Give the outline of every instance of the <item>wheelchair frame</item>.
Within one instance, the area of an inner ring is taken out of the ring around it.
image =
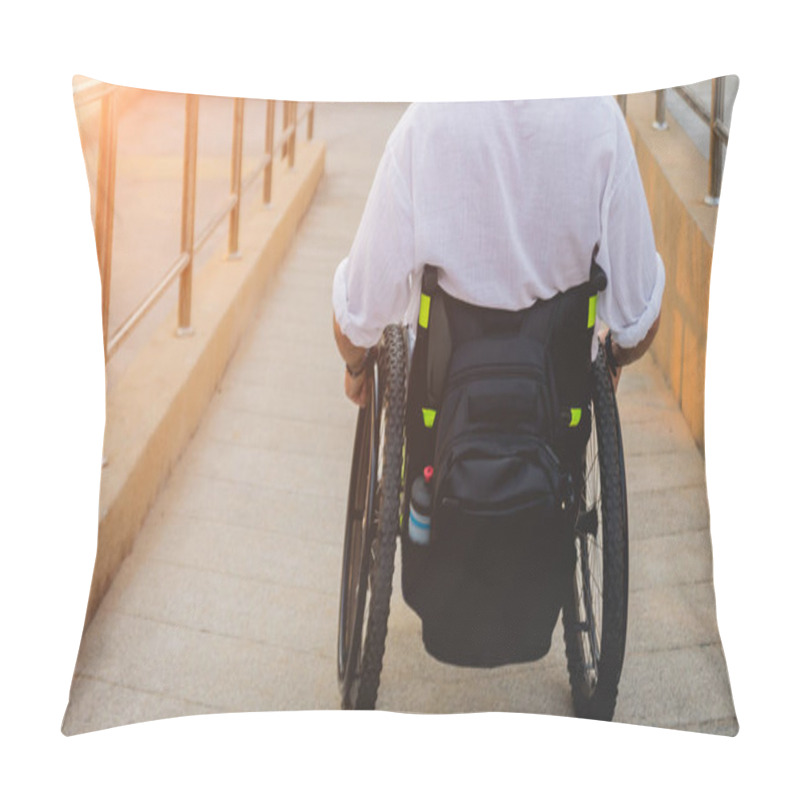
[[[338,680],[343,709],[375,709],[386,641],[395,555],[404,503],[405,407],[408,366],[406,334],[398,325],[387,327],[369,371],[371,387],[366,408],[358,410],[346,520],[340,595],[338,647]],[[625,651],[628,589],[628,525],[623,446],[615,396],[602,347],[592,367],[591,415],[593,424],[584,460],[584,478],[575,532],[576,564],[572,590],[562,612],[568,674],[575,713],[580,717],[609,720],[613,717]]]

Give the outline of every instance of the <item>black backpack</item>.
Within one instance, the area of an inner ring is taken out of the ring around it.
[[[402,537],[404,598],[422,619],[424,644],[429,653],[444,662],[472,666],[488,666],[536,660],[549,652],[553,630],[571,582],[575,556],[573,531],[582,472],[582,459],[589,430],[590,353],[597,291],[605,280],[596,264],[587,283],[518,312],[480,308],[455,299],[438,287],[436,268],[425,266],[416,344],[410,372],[407,415],[406,520],[411,486],[426,466],[433,466],[430,544],[412,543],[405,523]]]

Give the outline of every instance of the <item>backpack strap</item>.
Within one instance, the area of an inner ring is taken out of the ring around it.
[[[423,271],[419,313],[417,323],[415,344],[409,376],[409,391],[406,414],[406,429],[411,444],[409,449],[421,466],[413,474],[432,461],[435,442],[435,428],[438,405],[433,396],[430,384],[429,366],[430,334],[432,322],[439,319],[438,308],[441,300],[438,296],[438,271],[436,267],[426,264]]]
[[[547,332],[547,348],[551,358],[558,398],[560,423],[557,429],[555,443],[561,458],[579,471],[579,465],[591,428],[591,417],[589,413],[591,388],[591,362],[592,344],[595,334],[597,303],[598,294],[607,286],[606,274],[593,260],[588,280],[545,302],[553,305]]]

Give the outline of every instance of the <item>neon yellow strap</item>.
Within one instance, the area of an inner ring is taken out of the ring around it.
[[[597,295],[589,297],[588,325],[586,326],[589,328],[593,328],[595,324],[596,318],[596,313]]]
[[[582,415],[582,408],[572,408],[570,410],[571,416],[570,420],[569,427],[576,427],[580,423]]]
[[[426,428],[432,428],[434,424],[436,415],[436,409],[422,408],[423,420]]]
[[[428,328],[430,309],[430,303],[431,299],[429,295],[422,294],[420,303],[419,322],[420,326],[427,329]]]

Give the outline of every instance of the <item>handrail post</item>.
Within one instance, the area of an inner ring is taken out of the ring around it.
[[[283,140],[281,150],[281,157],[282,159],[286,157],[288,152],[288,142],[285,136],[285,132],[289,126],[289,102],[283,99],[282,104],[282,124]]]
[[[273,167],[275,159],[274,146],[275,112],[275,106],[276,104],[274,100],[268,100],[267,105],[265,143],[265,152],[268,158],[264,171],[263,200],[264,204],[271,204],[271,199],[272,187]]]
[[[108,335],[110,300],[111,264],[113,245],[113,228],[117,139],[116,92],[112,91],[101,98],[100,129],[97,174],[97,196],[95,214],[96,245],[101,281],[101,299],[104,352],[107,360],[108,354]]]
[[[231,164],[231,193],[235,198],[235,203],[230,213],[228,245],[228,258],[239,258],[239,238],[241,195],[242,161],[243,155],[243,136],[244,98],[234,98],[234,117]]]
[[[665,130],[668,128],[668,124],[666,120],[666,89],[656,90],[656,108],[655,119],[652,124],[652,127],[657,130]]]
[[[183,167],[183,180],[181,222],[181,253],[187,256],[187,262],[180,275],[179,285],[178,324],[177,335],[181,336],[193,333],[191,326],[191,302],[194,241],[194,225],[195,209],[199,96],[188,94],[186,98]]]
[[[307,139],[309,140],[313,139],[315,105],[313,102],[311,102],[307,117]]]
[[[296,144],[297,122],[297,102],[292,100],[289,104],[289,110],[291,130],[288,141],[288,164],[290,169],[294,168],[295,160]]]
[[[724,77],[712,79],[712,96],[709,126],[709,191],[704,201],[707,205],[718,206],[720,197],[723,162],[723,142],[717,131],[717,124],[723,119],[724,111]]]

